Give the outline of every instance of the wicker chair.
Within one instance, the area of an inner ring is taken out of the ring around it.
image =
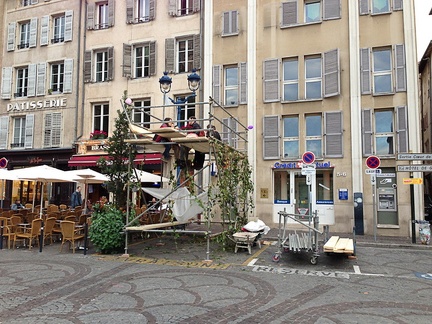
[[[71,215],[67,216],[63,219],[66,221],[71,221],[76,222],[76,216],[74,215]]]
[[[33,204],[29,203],[26,203],[25,206],[26,209],[32,209],[33,208]]]
[[[53,230],[56,223],[56,218],[54,217],[48,217],[45,223],[44,230],[43,245],[45,245],[45,240],[48,238],[50,238],[50,244],[54,243],[53,242]]]
[[[72,244],[73,253],[75,253],[75,242],[84,239],[84,235],[82,234],[77,233],[75,229],[75,222],[65,220],[60,222],[60,225],[62,237],[62,241],[60,249],[60,252],[62,252],[63,245],[67,242],[69,242],[69,248],[70,248]]]
[[[14,242],[15,236],[16,235],[15,232],[12,227],[8,225],[8,218],[4,217],[0,217],[0,226],[3,226],[3,238],[6,239],[7,239],[8,245],[8,249],[10,249],[10,245],[11,241]]]
[[[35,238],[39,246],[38,236],[39,238],[42,223],[42,219],[38,218],[39,219],[34,219],[31,224],[32,224],[30,228],[26,229],[25,230],[25,231],[21,233],[17,232],[14,239],[14,247],[16,244],[16,240],[21,238],[22,239],[28,239],[29,241],[29,249],[33,248],[32,247],[32,242]]]

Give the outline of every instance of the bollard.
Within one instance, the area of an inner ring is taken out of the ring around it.
[[[84,255],[88,254],[87,253],[87,243],[88,229],[88,225],[87,220],[84,225]]]
[[[3,248],[3,234],[4,222],[2,219],[0,226],[0,250],[4,249]]]

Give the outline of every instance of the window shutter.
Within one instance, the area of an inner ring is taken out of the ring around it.
[[[297,0],[290,0],[290,1],[282,3],[282,9],[281,26],[287,26],[294,25],[298,23],[297,19],[297,9],[298,5]]]
[[[149,47],[150,47],[150,51],[149,56],[150,56],[150,60],[149,64],[150,64],[149,68],[150,72],[149,70],[150,75],[155,75],[156,73],[156,42],[152,41],[154,42],[150,42]]]
[[[234,148],[237,148],[238,144],[238,134],[237,136],[238,128],[238,119],[237,119],[233,117],[228,117],[230,118],[223,118],[222,121],[222,132],[221,136],[222,142],[229,145]]]
[[[37,23],[38,19],[36,18],[32,18],[30,21],[30,31],[29,46],[30,48],[35,47],[36,47],[37,43]]]
[[[200,10],[200,0],[193,0],[193,12],[199,12]]]
[[[88,3],[87,6],[87,20],[86,18],[87,28],[89,30],[93,30],[94,28],[94,22],[95,8],[95,4],[93,3]]]
[[[371,93],[371,89],[370,60],[370,53],[369,48],[364,48],[360,50],[361,70],[361,94],[369,94]]]
[[[40,40],[40,44],[41,46],[48,45],[49,43],[49,26],[50,16],[43,16],[41,19],[41,25]]]
[[[247,63],[245,62],[241,62],[239,65],[240,75],[239,80],[239,84],[240,104],[247,104]]]
[[[155,18],[155,0],[150,0],[149,3],[149,20],[154,20]]]
[[[371,0],[359,0],[359,11],[360,15],[365,15],[369,14],[369,1]]]
[[[37,64],[37,79],[36,92],[36,96],[44,96],[45,94],[46,71],[46,63],[44,62]]]
[[[134,7],[133,0],[127,0],[126,3],[126,22],[127,24],[131,24],[134,23]]]
[[[399,10],[403,10],[403,0],[393,0],[393,10],[395,11]]]
[[[193,51],[194,49],[193,58],[194,62],[193,63],[193,68],[197,69],[198,71],[201,67],[201,41],[200,34],[197,34],[193,36]]]
[[[12,83],[12,67],[3,67],[2,70],[2,78],[1,95],[1,99],[11,99]]]
[[[221,72],[222,68],[221,65],[214,65],[213,68],[213,92],[212,96],[215,102],[219,104],[221,101]]]
[[[176,16],[177,14],[177,6],[176,4],[177,0],[169,0],[168,14],[172,16]]]
[[[131,53],[132,49],[132,46],[128,44],[123,44],[123,62],[122,67],[123,77],[130,78],[133,76],[131,74],[132,70],[131,72],[132,61],[131,63],[132,57]]]
[[[9,122],[9,117],[7,116],[1,116],[0,119],[0,149],[7,149],[8,138],[9,130],[8,132]]]
[[[232,28],[231,29],[231,33],[236,34],[240,33],[239,32],[239,27],[238,23],[239,19],[239,12],[236,10],[231,12],[231,24]]]
[[[65,12],[65,24],[64,41],[72,41],[73,23],[73,10],[69,10]]]
[[[342,111],[336,112],[328,112],[324,114],[325,122],[325,127],[324,131],[325,137],[325,157],[343,157],[343,128]]]
[[[64,62],[64,80],[63,93],[72,93],[73,73],[73,59],[65,59]]]
[[[34,97],[36,94],[36,64],[29,64],[28,67],[28,79],[27,96],[30,97]]]
[[[405,57],[404,46],[403,44],[399,44],[394,46],[396,77],[396,91],[398,92],[402,92],[407,90],[406,83],[406,74]]]
[[[324,11],[323,16],[323,20],[337,19],[341,18],[340,5],[340,0],[323,0],[323,9]]]
[[[61,145],[61,139],[62,119],[62,114],[59,112],[55,112],[53,113],[52,114],[52,120],[51,139],[51,147],[60,147]]]
[[[7,47],[7,51],[14,51],[15,47],[15,32],[16,26],[15,22],[12,22],[8,24],[8,32]]]
[[[109,47],[107,51],[108,55],[108,81],[113,80],[114,70],[114,47]]]
[[[52,121],[52,114],[50,113],[46,113],[44,117],[44,134],[43,147],[50,147],[51,145],[51,139]]]
[[[26,120],[25,135],[25,139],[24,148],[33,148],[33,139],[34,119],[34,115],[32,114],[28,114],[30,115],[26,115]]]
[[[115,5],[114,0],[109,0],[108,3],[108,26],[110,27],[114,26],[114,7]]]
[[[228,118],[223,118],[222,121],[222,129],[221,138],[223,143],[228,144],[229,142],[229,135],[230,137],[228,125],[230,124],[229,120],[231,120]]]
[[[270,59],[264,61],[263,67],[264,85],[263,83],[264,95],[264,102],[274,102],[279,101],[279,59]]]
[[[408,132],[407,115],[407,111],[406,106],[398,106],[400,107],[396,107],[396,111],[397,129],[396,128],[397,133],[398,153],[406,153],[409,151],[408,148]]]
[[[335,96],[340,94],[340,76],[339,57],[339,53],[338,49],[337,49],[324,53],[323,67],[324,73],[324,97],[328,97]]]
[[[85,51],[84,56],[84,82],[91,82],[92,80],[92,51]]]
[[[279,116],[263,116],[263,160],[276,159],[280,159],[280,147],[279,124]]]
[[[165,71],[169,73],[174,73],[175,71],[175,39],[173,38],[167,38],[169,39],[165,39]]]
[[[224,35],[231,34],[230,17],[231,17],[230,13],[232,12],[224,12],[223,15],[223,24],[222,22],[223,28],[222,35]]]
[[[373,153],[372,148],[372,132],[373,134],[372,127],[372,110],[370,109],[364,109],[362,112],[362,132],[363,142],[362,140],[363,148],[363,154],[364,156],[368,156],[372,154]]]

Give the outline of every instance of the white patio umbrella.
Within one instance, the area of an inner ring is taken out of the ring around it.
[[[153,174],[148,172],[136,169],[134,169],[134,171],[132,174],[132,179],[135,179],[135,173],[138,177],[140,182],[169,182],[169,179],[165,177],[161,177],[160,175]]]
[[[64,171],[45,165],[41,165],[39,166],[31,167],[13,170],[9,172],[13,173],[19,180],[26,180],[38,182],[42,182],[41,195],[41,199],[40,218],[42,218],[43,197],[44,185],[49,182],[76,182],[71,175],[68,174]]]
[[[66,171],[66,173],[71,175],[76,182],[84,183],[85,189],[85,203],[83,213],[85,213],[87,209],[88,186],[88,184],[100,184],[110,180],[109,179],[106,175],[88,168],[87,169],[83,169],[77,170]]]
[[[2,180],[2,188],[1,195],[2,193],[1,200],[1,208],[3,208],[3,201],[5,189],[5,180],[18,180],[18,178],[12,173],[9,170],[5,169],[0,169],[0,180]]]

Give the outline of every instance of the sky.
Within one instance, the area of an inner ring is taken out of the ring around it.
[[[429,15],[429,13],[432,8],[432,0],[414,0],[415,10],[416,25],[417,43],[417,56],[419,61],[424,53],[428,45],[432,39],[432,15]]]

